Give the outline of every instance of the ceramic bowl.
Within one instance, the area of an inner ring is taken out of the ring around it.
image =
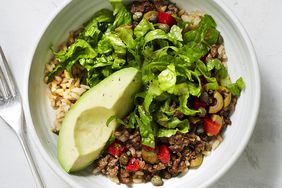
[[[243,151],[254,129],[258,113],[260,100],[260,80],[256,57],[251,43],[246,33],[240,23],[228,8],[219,0],[177,0],[178,6],[187,10],[199,10],[204,13],[207,13],[213,16],[217,23],[225,42],[226,51],[229,59],[228,65],[229,73],[233,81],[241,76],[245,79],[246,88],[242,93],[237,105],[236,110],[231,119],[233,123],[228,128],[224,135],[224,140],[216,150],[212,152],[210,156],[206,157],[201,167],[195,170],[190,170],[183,176],[170,179],[165,182],[163,187],[206,187],[214,182],[228,170]],[[113,188],[118,187],[128,187],[125,185],[117,185],[104,176],[85,175],[81,174],[77,175],[72,175],[65,173],[58,163],[56,149],[57,136],[50,131],[55,118],[54,110],[50,107],[50,103],[47,97],[47,86],[43,83],[44,71],[44,65],[47,63],[51,56],[50,46],[57,46],[67,39],[69,32],[78,28],[92,16],[97,11],[103,8],[111,8],[110,4],[105,0],[73,0],[65,5],[50,21],[44,32],[38,42],[31,60],[30,70],[26,87],[26,94],[28,97],[25,107],[26,116],[32,137],[43,157],[55,172],[72,187],[97,187],[102,188],[109,187]],[[136,184],[132,187],[153,187],[151,183],[145,184]]]

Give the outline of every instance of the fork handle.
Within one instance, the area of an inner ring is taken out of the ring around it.
[[[30,168],[35,181],[37,187],[40,188],[45,188],[43,180],[40,175],[37,166],[36,168],[36,164],[29,148],[27,137],[27,134],[25,129],[24,131],[23,129],[22,134],[18,134],[18,137],[21,144],[22,148],[24,152]]]

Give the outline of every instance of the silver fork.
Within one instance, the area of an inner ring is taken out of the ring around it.
[[[37,187],[45,187],[41,177],[40,176],[28,146],[27,134],[22,105],[20,94],[16,85],[14,79],[8,66],[8,64],[0,45],[0,52],[1,56],[0,61],[0,120],[4,123],[8,125],[16,134],[20,142],[28,162],[29,166],[34,177],[36,182]]]

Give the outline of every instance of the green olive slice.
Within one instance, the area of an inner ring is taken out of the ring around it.
[[[199,155],[194,159],[190,161],[190,167],[192,168],[196,168],[200,166],[202,164],[203,160],[203,155],[199,154],[201,155]]]
[[[229,106],[231,102],[232,96],[230,92],[226,87],[220,86],[218,90],[224,97],[224,108],[228,107]]]
[[[214,94],[214,96],[213,96],[216,101],[216,103],[212,106],[209,107],[209,113],[213,114],[219,112],[223,107],[223,98],[221,94],[217,91],[215,91]]]

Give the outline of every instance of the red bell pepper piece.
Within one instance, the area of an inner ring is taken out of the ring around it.
[[[158,15],[158,22],[161,23],[166,24],[170,27],[171,27],[175,24],[177,23],[175,19],[171,14],[164,12],[159,12]]]
[[[135,158],[131,158],[126,167],[126,170],[130,172],[134,172],[138,170],[140,167],[139,160]]]
[[[204,124],[204,129],[206,133],[210,136],[212,136],[216,135],[220,132],[221,128],[221,125],[217,122],[213,121],[213,120],[206,116],[206,118],[205,116],[203,120]]]
[[[125,145],[118,141],[115,141],[111,144],[110,145],[107,150],[108,153],[116,157],[119,157],[122,153],[124,151],[127,149]]]
[[[167,163],[170,161],[170,154],[167,146],[165,145],[160,145],[159,152],[158,156],[157,156],[158,158],[161,162],[166,164]]]
[[[198,109],[202,107],[203,108],[205,108],[207,105],[205,102],[200,100],[201,99],[195,98],[194,97],[193,105],[194,109],[198,110]]]

